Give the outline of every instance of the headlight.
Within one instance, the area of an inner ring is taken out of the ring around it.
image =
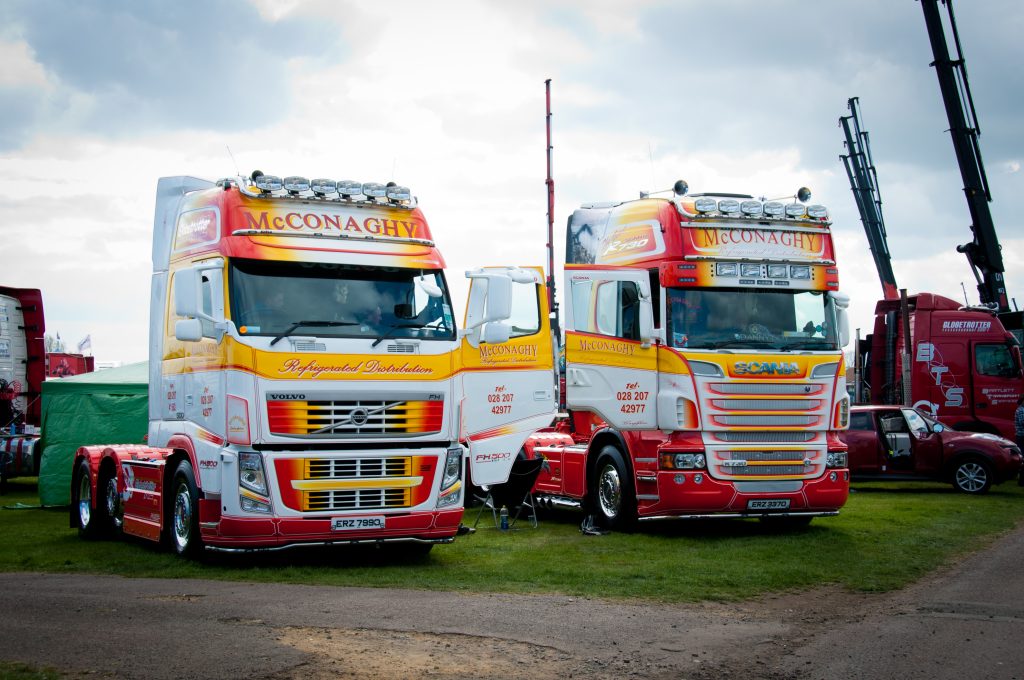
[[[848,462],[848,453],[844,451],[830,452],[827,455],[826,464],[828,468],[844,468],[848,467],[847,460]]]
[[[461,476],[462,462],[462,448],[447,449],[447,453],[441,485],[441,490],[444,491],[460,480]]]
[[[704,469],[706,462],[704,453],[666,453],[661,456],[662,468],[673,469]]]
[[[239,455],[239,482],[242,487],[264,496],[268,496],[268,489],[262,461],[262,457],[259,453],[253,452],[241,452]]]
[[[270,514],[271,510],[270,502],[244,495],[241,498],[241,509],[246,512]]]

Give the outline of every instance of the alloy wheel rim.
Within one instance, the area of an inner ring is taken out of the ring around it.
[[[621,504],[621,482],[618,472],[614,466],[608,465],[602,471],[599,481],[599,490],[598,495],[601,508],[606,517],[613,518],[617,516],[620,510]]]
[[[91,488],[88,476],[83,474],[80,480],[78,500],[78,507],[80,526],[84,528],[89,525],[91,518]]]
[[[957,472],[957,482],[959,487],[970,492],[975,492],[983,488],[987,479],[985,471],[983,467],[976,463],[970,463],[961,466]]]
[[[181,551],[187,548],[191,539],[191,529],[192,505],[190,495],[186,486],[183,484],[179,486],[178,491],[175,497],[174,518],[174,526],[175,540],[178,550]]]

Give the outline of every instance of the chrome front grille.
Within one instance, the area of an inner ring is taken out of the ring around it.
[[[713,415],[712,417],[719,425],[743,427],[756,427],[761,426],[770,427],[774,426],[781,427],[790,427],[809,426],[814,424],[820,419],[816,416],[794,415]]]
[[[818,435],[812,431],[725,431],[712,433],[712,437],[716,440],[724,442],[743,443],[799,443],[811,441]]]
[[[806,411],[818,409],[822,402],[816,399],[715,399],[711,402],[716,408],[727,410],[761,410],[784,411]]]
[[[735,450],[733,451],[720,452],[719,455],[725,454],[729,457],[724,460],[755,462],[797,461],[802,465],[804,460],[813,457],[816,452],[812,450]]]
[[[408,507],[409,489],[348,489],[346,490],[318,491],[307,492],[305,504],[308,511],[324,511],[365,510]]]
[[[439,432],[443,426],[444,403],[442,394],[400,395],[369,394],[357,399],[327,398],[334,395],[301,395],[306,398],[284,399],[267,399],[267,410],[270,433],[283,436],[327,438],[358,437],[370,437],[429,434]]]
[[[715,393],[733,395],[739,394],[746,395],[807,395],[819,393],[822,389],[822,385],[812,384],[783,384],[761,383],[711,383],[710,387]]]
[[[409,474],[410,459],[406,457],[398,458],[368,458],[346,459],[309,459],[307,465],[307,479],[337,478],[348,479],[354,478],[400,476]]]

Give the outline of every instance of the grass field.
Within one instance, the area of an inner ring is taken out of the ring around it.
[[[12,480],[7,494],[0,497],[0,571],[91,573],[168,578],[203,578],[246,581],[494,592],[558,593],[581,597],[637,598],[661,601],[735,600],[771,592],[834,584],[857,591],[883,591],[901,587],[963,554],[978,550],[1017,524],[1024,512],[1024,490],[1010,482],[994,488],[987,496],[968,497],[940,484],[897,485],[857,484],[840,517],[816,519],[806,530],[781,531],[754,521],[678,522],[643,525],[637,533],[586,537],[579,532],[580,514],[542,514],[538,530],[522,524],[513,532],[500,532],[480,521],[481,531],[436,548],[427,557],[414,559],[372,549],[322,548],[253,555],[211,555],[198,562],[184,561],[147,543],[130,539],[96,542],[83,541],[68,526],[67,509],[7,509],[13,506],[38,504],[34,480]],[[477,511],[468,510],[467,524]]]

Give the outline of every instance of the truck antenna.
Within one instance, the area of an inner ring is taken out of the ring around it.
[[[228,154],[231,159],[234,166],[235,166],[236,176],[241,176],[240,170],[239,170],[237,162],[230,149],[230,145],[226,145],[226,149]]]
[[[547,195],[547,235],[548,277],[547,286],[548,290],[549,308],[551,313],[552,327],[557,343],[561,336],[558,320],[558,307],[555,298],[554,258],[553,245],[554,182],[552,174],[551,113],[551,79],[545,79],[546,95],[546,139],[547,175],[546,179]]]

